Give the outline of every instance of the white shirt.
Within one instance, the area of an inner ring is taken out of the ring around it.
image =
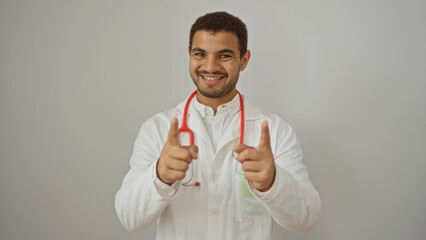
[[[259,192],[238,173],[239,163],[232,156],[232,148],[239,143],[240,111],[239,100],[235,98],[224,106],[219,107],[216,116],[208,117],[208,107],[203,106],[193,98],[188,113],[188,126],[194,133],[195,144],[199,147],[198,159],[192,162],[192,175],[191,182],[200,181],[200,186],[183,186],[180,180],[170,186],[161,182],[156,175],[156,165],[162,149],[166,141],[171,119],[176,116],[181,124],[185,100],[175,108],[153,116],[143,124],[136,140],[133,153],[130,160],[130,169],[125,177],[121,188],[116,194],[115,205],[118,217],[125,228],[132,231],[144,228],[158,220],[157,239],[272,239],[272,218],[281,226],[292,231],[301,232],[309,231],[315,224],[320,214],[320,197],[312,185],[305,167],[302,162],[302,153],[294,131],[289,124],[273,114],[267,114],[245,101],[245,132],[244,145],[257,146],[260,139],[260,127],[263,121],[267,120],[269,124],[272,150],[276,165],[276,175],[274,183],[268,192]],[[189,145],[189,137],[184,133],[180,133],[180,145]]]
[[[221,139],[224,133],[228,128],[232,119],[238,113],[239,115],[240,109],[239,96],[237,95],[229,102],[218,106],[216,115],[211,107],[201,104],[196,98],[192,101],[197,111],[203,122],[212,144],[214,152],[216,152]]]

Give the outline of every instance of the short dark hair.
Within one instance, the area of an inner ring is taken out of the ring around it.
[[[239,18],[232,15],[226,12],[212,12],[198,18],[196,20],[192,26],[190,31],[189,46],[192,51],[192,47],[193,37],[197,31],[203,30],[208,31],[215,33],[222,31],[234,33],[238,37],[239,45],[240,57],[244,56],[247,50],[247,45],[248,37],[246,25]]]

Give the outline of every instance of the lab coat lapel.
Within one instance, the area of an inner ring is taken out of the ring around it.
[[[240,130],[241,116],[239,111],[237,114],[235,114],[224,134],[222,138],[220,145],[219,143],[218,151],[230,142],[236,139],[239,139],[240,137]]]
[[[240,138],[241,113],[240,109],[234,116],[228,128],[225,132],[225,134],[222,139],[221,143],[219,146],[218,151],[232,141]],[[259,109],[253,106],[244,99],[245,113],[245,122],[244,133],[246,133],[250,122],[256,120],[263,118],[264,118],[264,116],[263,112]],[[235,144],[239,144],[239,140],[238,142]]]

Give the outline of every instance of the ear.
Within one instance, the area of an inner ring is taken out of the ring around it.
[[[246,67],[250,59],[251,55],[251,54],[250,50],[247,50],[245,54],[241,59],[240,71],[244,71],[244,70]]]
[[[189,45],[188,48],[188,54],[191,55],[191,49]]]

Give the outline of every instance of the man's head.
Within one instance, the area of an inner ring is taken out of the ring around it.
[[[239,76],[239,72],[244,70],[247,65],[250,58],[250,52],[247,48],[247,32],[245,24],[239,19],[225,12],[216,12],[207,14],[197,19],[191,28],[190,39],[190,43],[188,50],[190,56],[189,69],[191,77],[198,90],[197,98],[200,100],[205,100],[205,103],[213,102],[218,103],[224,103],[232,99],[236,92],[236,86]]]
[[[208,13],[198,18],[197,19],[192,26],[190,32],[189,45],[190,49],[192,48],[193,38],[196,32],[201,30],[213,33],[215,33],[223,31],[233,33],[237,36],[239,44],[240,57],[244,56],[247,50],[247,46],[248,38],[247,29],[245,23],[238,18],[226,12],[214,12],[212,13]]]

